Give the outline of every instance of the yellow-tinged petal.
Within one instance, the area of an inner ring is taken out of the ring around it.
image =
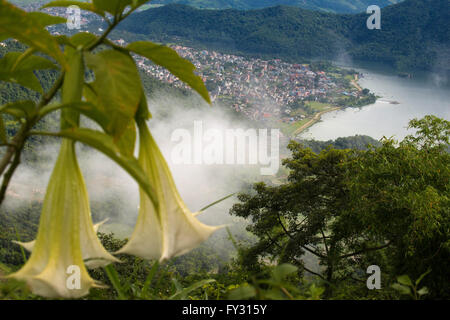
[[[13,240],[12,242],[17,244],[21,246],[27,250],[27,251],[32,252],[35,244],[36,240],[28,241],[30,242],[25,242],[17,241]],[[105,219],[105,220],[93,225],[94,233],[97,233],[100,226],[104,224],[108,219]],[[83,254],[83,260],[91,259],[94,257],[89,256],[90,251],[82,250]],[[94,264],[88,262],[84,263],[90,268],[96,268],[92,266]],[[82,239],[84,236],[86,239],[86,232],[82,232],[81,235]],[[85,241],[81,240],[81,243],[88,243],[87,238]],[[115,262],[120,262],[116,259],[117,261]],[[98,266],[102,266],[104,265],[100,265]],[[106,265],[107,263],[103,264]]]
[[[46,297],[78,298],[88,294],[91,287],[98,287],[100,284],[90,277],[87,271],[84,260],[89,259],[87,263],[92,266],[104,265],[117,260],[104,249],[99,240],[91,220],[88,197],[84,181],[76,159],[73,141],[63,139],[60,152],[48,185],[43,205],[37,237],[34,242],[22,244],[26,248],[32,251],[30,258],[22,268],[8,277],[26,281],[33,293]],[[77,278],[72,284],[72,276]]]
[[[138,123],[140,139],[139,162],[156,191],[159,202],[159,210],[157,211],[146,194],[140,189],[140,205],[138,219],[132,235],[127,244],[116,253],[125,253],[135,255],[147,259],[158,259],[162,261],[188,252],[203,242],[215,231],[222,227],[208,226],[200,222],[186,206],[179,194],[166,161],[149,131],[144,121]]]

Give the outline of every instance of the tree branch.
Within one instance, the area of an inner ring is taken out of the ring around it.
[[[391,241],[389,241],[389,242],[383,245],[376,247],[368,248],[364,249],[348,254],[343,255],[339,257],[339,259],[346,258],[363,253],[371,251],[374,251],[382,249],[387,247],[391,245]]]
[[[23,149],[21,148],[16,151],[13,162],[12,163],[7,172],[5,173],[1,188],[0,189],[0,205],[3,201],[6,193],[7,188],[12,177],[14,172],[20,163],[20,161],[21,153]]]

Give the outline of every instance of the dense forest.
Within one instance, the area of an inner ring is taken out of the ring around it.
[[[275,57],[299,61],[303,58],[326,59],[336,59],[347,57],[367,61],[376,61],[391,65],[402,71],[421,69],[448,72],[449,46],[450,32],[448,0],[408,0],[399,4],[382,9],[381,30],[369,30],[366,26],[367,14],[339,15],[283,6],[248,11],[226,10],[200,10],[184,5],[169,5],[144,11],[134,14],[133,19],[125,20],[118,29],[132,33],[162,42],[180,42],[193,46],[198,46],[240,54],[248,54],[256,56]]]
[[[401,1],[395,0],[358,0],[354,1],[344,0],[311,0],[307,1],[295,0],[155,0],[153,4],[168,4],[175,3],[188,5],[199,8],[208,9],[228,9],[228,8],[244,10],[265,8],[280,5],[295,6],[310,10],[320,10],[341,13],[357,13],[365,11],[368,6],[373,5],[377,5],[381,7],[397,3]]]
[[[298,0],[153,0],[151,5],[167,4],[171,4],[175,3],[179,4],[183,4],[203,9],[228,9],[230,8],[243,10],[256,9],[280,5],[297,6],[305,9],[314,10],[320,10],[341,13],[357,13],[365,11],[368,6],[373,5],[377,5],[381,7],[401,2],[402,0],[325,0],[310,0],[306,1]],[[10,2],[20,5],[32,3],[41,3],[50,2],[47,0],[14,0]]]

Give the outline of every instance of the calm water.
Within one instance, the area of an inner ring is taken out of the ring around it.
[[[420,118],[428,114],[432,114],[450,121],[450,85],[437,76],[430,74],[411,79],[401,78],[390,70],[361,68],[353,68],[365,75],[360,81],[361,86],[369,89],[374,93],[381,97],[375,104],[356,109],[350,108],[329,113],[322,116],[322,121],[314,125],[302,134],[301,138],[313,138],[319,140],[326,140],[358,134],[368,135],[378,139],[385,137],[394,136],[398,139],[403,139],[406,134],[413,133],[406,129],[409,120],[413,118]],[[396,101],[400,104],[391,104],[387,101]]]

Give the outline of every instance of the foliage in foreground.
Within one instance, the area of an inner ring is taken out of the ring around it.
[[[108,27],[101,36],[83,32],[70,36],[54,36],[47,31],[46,26],[65,23],[65,19],[40,12],[26,12],[2,0],[0,4],[0,40],[12,38],[29,47],[23,52],[7,52],[0,60],[0,80],[21,85],[37,93],[39,99],[11,101],[0,107],[0,146],[4,148],[0,165],[0,173],[3,177],[0,193],[0,205],[3,201],[12,177],[19,166],[25,145],[31,136],[61,137],[60,149],[44,198],[37,236],[33,241],[16,243],[32,253],[21,268],[6,276],[10,279],[24,281],[33,293],[45,297],[79,298],[87,295],[91,288],[103,288],[103,284],[90,275],[88,269],[104,267],[112,284],[119,285],[114,269],[107,264],[120,261],[104,248],[96,234],[99,224],[93,225],[88,195],[75,150],[75,142],[81,142],[101,152],[121,166],[140,186],[140,209],[134,232],[128,242],[114,254],[123,253],[163,261],[188,252],[203,242],[218,228],[202,224],[188,209],[179,195],[167,164],[149,130],[147,122],[151,117],[143,87],[133,55],[140,55],[167,69],[191,87],[210,103],[209,95],[201,79],[194,73],[195,67],[170,48],[145,41],[134,42],[124,47],[116,45],[106,38],[118,24],[146,2],[142,0],[117,0],[111,1],[95,0],[91,2],[57,1],[48,3],[43,7],[67,7],[74,4],[103,18]],[[58,77],[46,93],[34,72],[47,69],[57,70]],[[60,130],[56,132],[35,130],[40,121],[55,113],[60,114]],[[95,122],[101,130],[87,128],[80,125],[81,114]],[[139,154],[137,160],[133,154],[139,137]],[[76,278],[70,284],[68,274]]]
[[[389,287],[399,275],[408,275],[415,279],[421,279],[429,291],[429,298],[448,299],[450,278],[447,265],[450,260],[450,155],[447,150],[450,136],[450,122],[433,116],[427,116],[420,120],[411,120],[410,126],[416,133],[407,137],[399,143],[391,139],[384,139],[381,146],[364,151],[327,149],[317,154],[297,143],[290,143],[291,157],[283,162],[290,169],[287,183],[277,186],[270,186],[263,183],[255,184],[253,193],[238,195],[241,203],[234,205],[230,213],[253,221],[247,229],[258,237],[257,243],[240,252],[241,266],[252,273],[261,270],[261,261],[295,264],[301,270],[322,280],[326,288],[325,296],[329,298],[342,295],[342,289],[348,293],[348,286],[361,287],[365,292],[366,269],[373,264],[381,268],[384,287]],[[307,253],[313,262],[318,260],[320,267],[313,269],[304,259]],[[430,267],[432,272],[426,277],[421,277]],[[413,297],[417,298],[418,291],[412,286]]]

